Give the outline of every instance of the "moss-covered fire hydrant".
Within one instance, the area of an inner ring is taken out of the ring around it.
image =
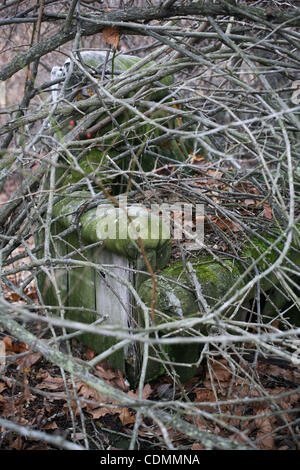
[[[97,194],[105,186],[105,194],[111,193],[116,197],[127,189],[127,180],[123,183],[117,176],[114,181],[103,176],[110,171],[112,161],[116,161],[118,167],[130,172],[132,168],[131,154],[120,162],[117,157],[124,151],[124,136],[121,129],[133,120],[134,125],[125,130],[126,139],[135,150],[135,165],[144,172],[150,171],[169,160],[184,162],[194,147],[194,141],[182,138],[180,132],[170,133],[167,142],[162,139],[161,144],[151,144],[150,148],[155,158],[143,153],[149,142],[164,136],[163,128],[192,130],[187,111],[180,111],[173,101],[171,90],[173,79],[169,74],[147,85],[135,105],[138,113],[133,112],[130,100],[140,90],[140,86],[121,98],[129,99],[130,109],[114,101],[90,122],[93,132],[80,134],[76,138],[86,142],[82,145],[70,146],[68,152],[61,152],[55,174],[56,188],[61,196],[53,209],[54,221],[51,225],[51,257],[60,263],[53,262],[53,267],[39,276],[39,283],[44,303],[54,311],[64,312],[65,318],[92,324],[97,323],[100,330],[108,325],[126,331],[142,326],[130,288],[139,289],[142,283],[149,278],[149,264],[153,272],[161,269],[167,265],[171,251],[170,230],[159,217],[138,206],[130,206],[126,212],[105,197],[97,203],[91,200],[91,192],[71,191],[74,184],[87,190],[87,180]],[[54,86],[52,92],[54,101],[61,98],[74,103],[72,114],[58,117],[53,124],[54,131],[60,139],[70,130],[70,124],[76,127],[83,118],[76,105],[78,101],[95,96],[95,84],[87,78],[93,76],[102,86],[107,78],[121,77],[129,71],[128,77],[135,76],[131,69],[140,64],[141,58],[122,54],[111,57],[104,51],[83,51],[78,57],[71,76],[69,72],[72,61],[67,60],[63,67],[53,67],[51,79],[68,78],[62,87]],[[100,335],[82,333],[79,339],[100,354],[116,344],[115,336],[104,333]],[[107,356],[110,366],[125,371],[133,349],[127,346]],[[147,62],[139,69],[142,79],[154,77],[158,70],[154,62]],[[94,115],[98,107],[85,108],[85,116]],[[148,378],[161,373],[161,368],[153,367],[153,373],[149,370]],[[170,114],[159,106],[159,102],[175,111]],[[37,242],[42,246],[44,234],[41,229]],[[92,201],[93,209],[85,210],[85,206]],[[108,93],[114,93],[113,81]],[[79,62],[86,68],[87,74],[82,69]],[[64,197],[65,189],[71,193]]]

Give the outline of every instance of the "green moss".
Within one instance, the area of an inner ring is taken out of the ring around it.
[[[195,272],[203,293],[209,305],[214,305],[215,302],[226,294],[231,286],[240,278],[240,273],[239,266],[234,262],[230,260],[224,260],[223,265],[212,260],[203,258],[200,262],[193,263],[193,268]],[[185,312],[189,311],[192,313],[199,310],[195,302],[195,296],[189,289],[194,289],[190,277],[186,272],[182,262],[177,262],[162,271],[160,275],[167,279],[159,281],[160,283],[167,292],[162,300],[167,305],[171,305],[168,299],[171,293],[178,297],[179,295],[180,306],[176,309]],[[180,282],[186,286],[185,288],[169,282],[168,279]],[[225,266],[224,265],[228,266],[228,270]]]
[[[107,184],[106,179],[102,175],[101,171],[103,171],[103,167],[107,161],[105,153],[100,151],[96,149],[92,149],[83,156],[78,163],[80,168],[81,168],[82,172],[76,170],[72,170],[69,176],[64,180],[64,184],[71,183],[75,183],[81,180],[84,175],[88,175],[93,176],[100,180],[102,184]],[[72,160],[70,160],[70,164],[72,165]]]
[[[139,206],[129,206],[126,210],[122,209],[122,204],[119,209],[104,201],[97,207],[89,210],[83,213],[77,222],[80,223],[82,238],[92,243],[97,242],[102,240],[106,249],[113,252],[122,254],[134,260],[141,252],[138,238],[141,240],[143,247],[146,252],[158,252],[157,263],[155,258],[154,269],[164,266],[169,260],[171,248],[170,231],[166,224],[157,216]],[[54,206],[54,215],[59,218],[60,223],[67,228],[76,220],[76,214],[84,204],[88,202],[90,195],[86,192],[74,192],[71,196],[63,198]]]
[[[197,302],[195,291],[192,281],[186,271],[182,262],[178,262],[160,272],[160,278],[157,283],[155,300],[156,316],[156,324],[160,323],[198,316],[204,314]],[[208,304],[212,306],[227,293],[230,288],[240,277],[240,272],[237,265],[233,262],[225,259],[224,263],[229,269],[220,264],[207,259],[206,262],[202,260],[198,263],[193,263],[193,268],[195,272],[203,294]],[[184,344],[180,344],[180,339],[177,344],[173,345],[163,346],[164,351],[171,361],[178,363],[184,363],[191,364],[191,367],[175,366],[176,371],[183,382],[188,380],[194,376],[197,368],[194,364],[199,359],[200,349],[199,345],[195,344],[188,345]],[[142,300],[150,307],[152,298],[152,290],[153,286],[151,278],[140,286],[138,292]],[[148,367],[147,376],[149,380],[157,377],[162,371],[162,365],[151,360]],[[206,329],[202,328],[200,334],[206,334]],[[186,333],[182,332],[181,335],[186,337]]]
[[[53,216],[59,219],[59,223],[66,228],[71,226],[76,217],[76,213],[82,205],[89,202],[91,198],[90,192],[82,191],[75,191],[69,196],[61,197],[61,199],[54,205],[53,210]]]
[[[247,242],[244,247],[241,254],[241,258],[245,261],[247,265],[251,265],[254,260],[258,260],[259,257],[263,257],[255,264],[259,272],[263,272],[277,260],[284,247],[284,241],[276,242],[277,237],[262,233],[261,235],[270,243],[265,242],[257,237],[252,237],[251,242]],[[300,267],[300,240],[295,239],[286,256],[282,263],[283,267],[288,265],[288,260],[291,260],[296,266]],[[271,272],[268,276],[263,278],[260,282],[261,289],[266,290],[270,289],[274,284],[278,285],[278,280],[275,273]],[[241,266],[240,269],[242,273],[245,268]],[[300,231],[300,223],[296,226]],[[269,245],[275,245],[271,248]],[[252,277],[254,273],[249,275]],[[280,234],[278,231],[278,237]]]
[[[68,285],[66,269],[55,266],[52,271],[50,267],[48,267],[50,275],[47,274],[43,271],[38,274],[38,284],[45,306],[53,307],[57,307],[66,305],[68,294]],[[51,227],[50,248],[50,255],[54,258],[59,258],[66,255],[67,251],[65,243],[55,238],[56,234],[60,232],[60,228],[57,223],[53,223]],[[42,246],[37,255],[41,259],[44,255],[43,247],[44,241],[44,231],[42,228],[36,236],[35,239],[36,246]],[[52,278],[51,274],[54,274],[55,279]],[[58,310],[54,310],[54,312],[58,312]]]

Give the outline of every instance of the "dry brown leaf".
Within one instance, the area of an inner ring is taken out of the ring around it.
[[[232,231],[233,232],[235,233],[243,230],[240,224],[239,224],[235,222],[231,221],[231,227],[230,227]]]
[[[96,370],[95,375],[105,380],[112,380],[116,378],[118,374],[110,369],[106,369],[101,365],[96,365]]]
[[[152,392],[152,388],[151,388],[150,384],[146,384],[144,387],[143,392],[143,398],[144,400],[148,398],[150,396]]]
[[[23,441],[21,436],[18,436],[13,442],[11,445],[11,449],[18,450],[22,450],[23,448]]]
[[[265,204],[263,205],[264,209],[264,217],[266,217],[268,219],[272,219],[273,216],[272,209],[268,204]]]
[[[2,341],[5,345],[6,352],[7,351],[12,351],[12,347],[13,343],[12,339],[8,336],[5,336],[2,340]]]
[[[213,377],[218,379],[221,382],[226,382],[230,380],[232,374],[231,373],[226,361],[224,360],[220,360],[219,363],[214,363],[212,367],[213,371]],[[208,380],[209,378],[209,374],[206,378]]]
[[[55,421],[48,423],[44,426],[43,427],[44,430],[53,430],[58,429],[58,427]]]
[[[123,425],[134,424],[135,422],[135,415],[130,413],[128,409],[129,408],[122,408],[119,414],[119,418]]]
[[[128,385],[125,383],[122,371],[118,370],[117,371],[117,375],[118,375],[117,379],[114,380],[115,385],[123,391],[126,392],[128,391]]]
[[[42,356],[40,353],[30,353],[32,354],[28,354],[25,358],[21,358],[16,360],[16,364],[18,364],[18,370],[25,370],[28,372],[30,371],[30,367],[34,364],[39,361]]]
[[[191,450],[205,450],[205,448],[202,444],[198,443],[194,443],[191,448]]]
[[[205,388],[206,389],[196,389],[196,401],[199,402],[214,402],[215,400],[215,396],[213,392],[213,390]]]
[[[150,384],[146,384],[143,389],[142,399],[143,398],[145,400],[150,396],[152,392],[152,388],[151,388]],[[129,395],[133,397],[139,398],[139,392],[137,391],[135,392],[129,391],[128,394]]]
[[[12,401],[11,399],[5,400],[3,402],[3,407],[2,416],[7,417],[14,416],[12,417],[18,416],[19,424],[28,424],[28,420],[23,417],[26,413],[24,407],[27,409],[30,403],[36,400],[37,396],[33,395],[29,393],[23,393],[18,396],[16,400]]]
[[[39,297],[37,295],[36,286],[34,285],[32,285],[25,289],[24,290],[24,294],[28,297],[33,300],[35,300]]]
[[[237,223],[225,217],[221,217],[211,216],[209,215],[210,220],[221,229],[221,230],[226,231],[238,232],[243,230],[241,226]],[[209,226],[205,220],[205,230],[209,231]]]
[[[42,383],[36,385],[36,388],[41,389],[56,390],[65,388],[63,379],[60,377],[52,377],[47,371],[47,375],[46,377]]]
[[[259,190],[254,186],[249,183],[243,182],[236,185],[235,186],[236,190],[237,190],[243,193],[248,193],[252,194],[259,195],[261,194]]]
[[[86,399],[92,400],[98,403],[110,403],[109,399],[96,390],[83,383],[79,383],[76,388],[77,388],[78,397],[79,396],[80,396]]]
[[[266,417],[262,418],[259,418],[255,419],[255,423],[258,429],[258,432],[256,438],[258,439],[262,438],[258,443],[258,447],[262,450],[269,450],[274,449],[274,436],[272,435],[267,435],[272,432],[272,425],[270,419]],[[265,439],[263,436],[266,435]]]
[[[92,410],[90,409],[87,410],[88,413],[92,415],[93,419],[98,419],[108,414],[114,415],[115,414],[120,414],[123,410],[123,408],[115,407],[116,408],[111,407],[107,407],[103,406],[104,407],[99,407]]]
[[[87,412],[91,415],[93,419],[98,419],[108,414],[113,415],[118,414],[121,421],[123,425],[133,424],[135,421],[135,416],[131,414],[128,408],[112,407],[101,406],[96,408],[92,409],[87,408]],[[116,402],[112,402],[116,404],[118,403]]]
[[[105,407],[100,407],[93,410],[88,410],[88,412],[92,417],[94,419],[98,419],[106,415],[107,414],[112,414],[113,409]]]
[[[1,379],[6,385],[7,388],[11,389],[13,386],[13,382],[7,378],[7,379],[3,376]]]
[[[38,373],[36,374],[36,378],[37,380],[42,379],[46,379],[44,378],[48,377],[49,373],[45,370],[44,369],[40,369]]]
[[[104,39],[106,43],[112,45],[116,50],[120,39],[120,32],[118,27],[114,26],[109,26],[104,28],[103,27],[102,33],[103,39]]]
[[[89,348],[88,348],[86,352],[85,351],[85,356],[86,360],[90,361],[90,360],[94,358],[96,353],[95,352],[95,351]]]
[[[7,300],[9,302],[17,302],[21,300],[22,299],[20,295],[14,292],[9,292],[4,295],[5,300]]]
[[[29,349],[28,345],[21,343],[14,342],[10,337],[6,336],[2,340],[5,345],[6,352],[13,353],[22,353],[28,351]]]

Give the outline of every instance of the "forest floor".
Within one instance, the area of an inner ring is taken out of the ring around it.
[[[143,394],[145,399],[158,400],[182,400],[193,403],[202,410],[217,413],[219,408],[229,418],[222,418],[224,423],[234,426],[238,431],[234,434],[222,426],[204,419],[196,421],[199,428],[220,436],[243,442],[245,436],[251,439],[260,450],[297,450],[300,442],[300,400],[297,391],[300,381],[300,368],[283,365],[275,365],[258,360],[254,370],[251,362],[245,360],[242,366],[245,376],[234,377],[223,358],[217,358],[211,372],[204,366],[199,369],[197,375],[179,388],[167,376],[163,376],[155,381],[145,385]],[[30,350],[26,344],[18,343],[4,331],[0,331],[0,337],[6,348],[6,354],[10,357],[15,355],[18,359],[8,360],[0,375],[0,416],[22,425],[52,434],[66,437],[70,440],[83,444],[84,433],[81,421],[83,415],[90,449],[128,449],[136,416],[132,409],[124,407],[97,392],[82,382],[75,379],[75,389],[80,402],[80,409],[74,397],[74,390],[71,378],[67,376],[65,383],[59,368],[45,360],[40,354]],[[54,449],[52,446],[41,441],[19,436],[0,427],[0,449],[33,450]],[[148,450],[163,449],[163,437],[160,429],[150,418],[144,418],[138,434],[138,448]],[[112,370],[104,363],[96,365],[95,374],[112,386],[130,395],[135,395],[136,391],[132,390],[121,372]],[[169,436],[175,448],[198,450],[204,449],[201,442],[196,442],[170,427]],[[86,361],[94,357],[94,352],[72,339],[72,348],[73,356]],[[246,377],[247,372],[254,375],[260,384],[260,393],[256,390],[252,390]],[[242,400],[238,404],[221,404],[226,400],[238,397]],[[242,402],[244,397],[253,398],[265,398],[247,404]],[[36,334],[40,325],[31,324],[31,328]],[[71,400],[67,400],[66,386]],[[275,407],[279,413],[273,413]],[[187,415],[188,422],[192,417]],[[213,384],[211,374],[213,370]]]

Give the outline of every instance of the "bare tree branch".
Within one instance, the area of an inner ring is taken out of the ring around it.
[[[145,8],[129,8],[125,10],[112,11],[99,15],[99,19],[95,14],[90,20],[88,16],[80,17],[81,36],[89,36],[101,32],[104,27],[111,25],[119,25],[122,30],[123,23],[126,23],[127,34],[133,26],[129,27],[128,23],[133,22],[137,22],[135,28],[139,28],[139,22],[170,18],[186,15],[200,15],[204,17],[210,16],[214,17],[227,15],[232,16],[237,19],[246,19],[263,22],[270,21],[275,24],[287,23],[288,26],[300,26],[300,9],[292,12],[272,11],[267,11],[260,8],[250,7],[244,6],[240,8],[230,3],[224,2],[218,4],[195,2],[193,3],[176,4],[164,9],[159,7]],[[15,57],[11,62],[0,69],[0,80],[6,80],[28,64],[50,52],[69,41],[75,38],[77,29],[76,25],[70,25],[70,29],[58,31],[52,37],[48,38],[33,46],[27,51]]]

